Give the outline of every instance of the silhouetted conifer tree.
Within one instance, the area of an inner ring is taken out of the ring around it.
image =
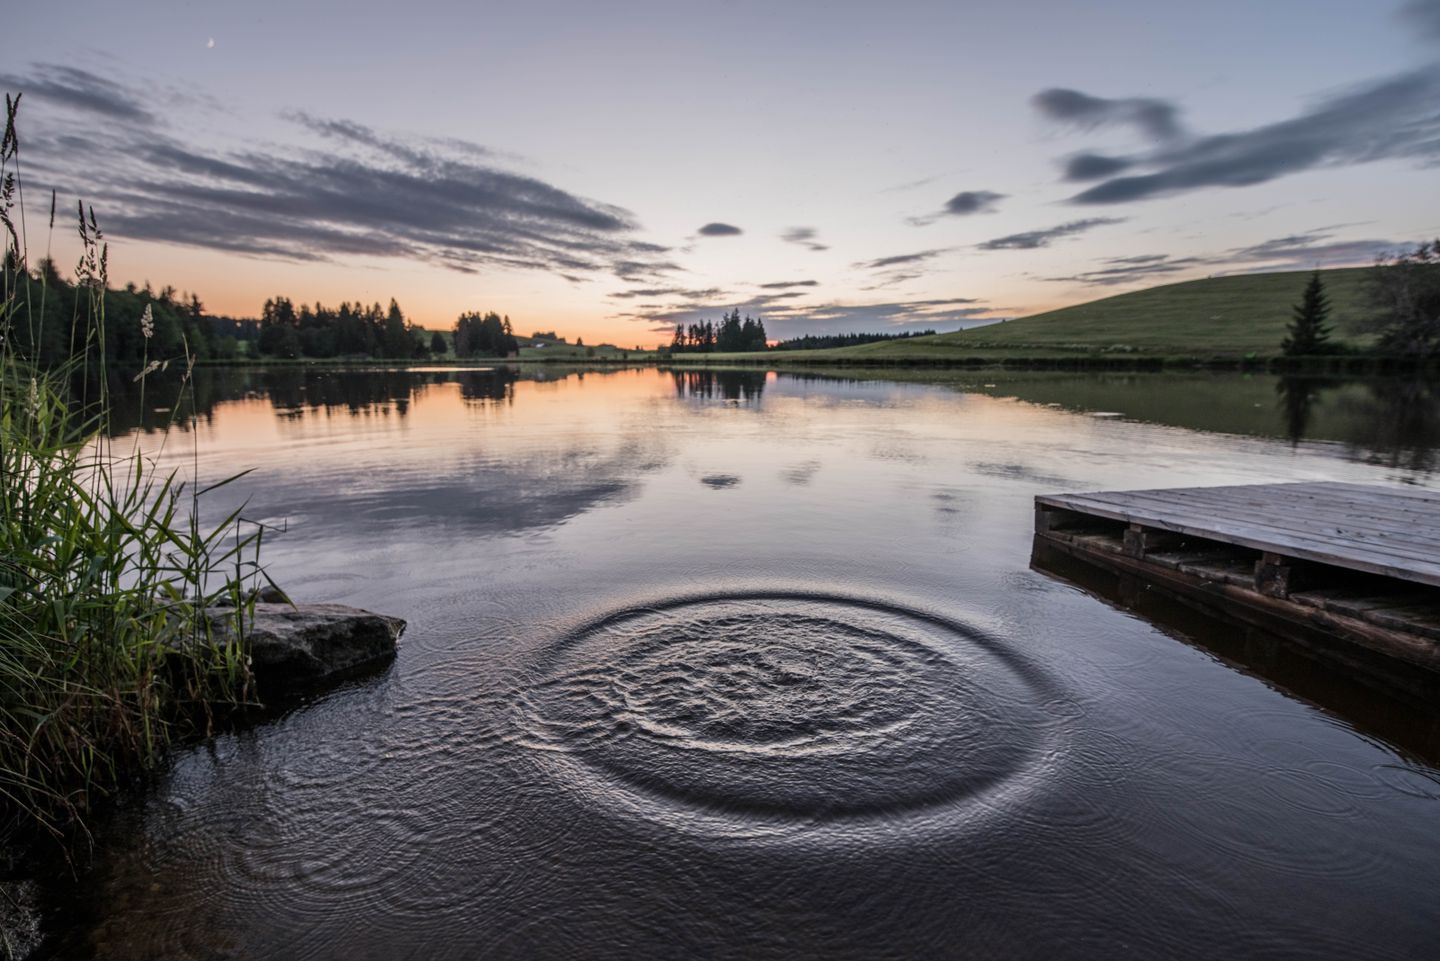
[[[1288,335],[1281,345],[1283,353],[1288,356],[1305,356],[1326,353],[1334,348],[1329,342],[1330,327],[1326,322],[1329,312],[1329,304],[1320,275],[1317,270],[1311,277],[1304,291],[1301,302],[1295,306],[1292,321],[1287,328]]]

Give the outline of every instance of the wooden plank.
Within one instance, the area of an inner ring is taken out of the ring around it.
[[[1419,525],[1418,529],[1434,531],[1440,514],[1440,504],[1434,510],[1407,506],[1418,502],[1396,499],[1388,503],[1376,502],[1373,497],[1358,498],[1338,498],[1321,496],[1312,492],[1275,490],[1260,492],[1227,493],[1223,489],[1185,491],[1144,491],[1126,492],[1124,497],[1108,494],[1089,495],[1096,499],[1119,503],[1138,495],[1165,501],[1176,506],[1189,505],[1222,506],[1230,509],[1271,511],[1300,520],[1309,520],[1316,515],[1341,519],[1357,526],[1375,526],[1381,529],[1403,522],[1409,525]]]
[[[1283,630],[1287,627],[1314,629],[1364,648],[1434,671],[1440,671],[1440,645],[1430,638],[1317,607],[1306,607],[1290,599],[1268,597],[1246,586],[1204,580],[1181,571],[1170,571],[1118,552],[1097,555],[1081,544],[1061,542],[1046,534],[1037,534],[1036,538],[1052,544],[1064,552],[1092,560],[1112,569],[1142,577],[1157,586],[1213,604],[1226,613],[1248,619],[1247,611],[1266,618],[1253,622],[1267,630]]]
[[[1315,513],[1342,518],[1362,526],[1367,524],[1392,525],[1398,520],[1420,524],[1422,529],[1434,530],[1440,511],[1440,505],[1433,511],[1405,506],[1408,502],[1396,500],[1389,505],[1374,502],[1373,498],[1351,499],[1324,497],[1302,491],[1285,491],[1286,485],[1276,485],[1281,488],[1256,493],[1246,489],[1233,494],[1222,489],[1146,490],[1067,495],[1095,502],[1122,504],[1142,497],[1179,507],[1192,505],[1219,506],[1239,510],[1262,510],[1306,520]]]
[[[1236,544],[1263,552],[1432,585],[1440,586],[1440,496],[1408,490],[1328,482],[1041,495],[1035,503],[1199,538]]]
[[[1127,491],[1122,497],[1111,494],[1091,494],[1087,496],[1076,496],[1076,503],[1103,504],[1135,510],[1145,509],[1146,513],[1202,513],[1209,518],[1223,510],[1225,517],[1243,517],[1280,529],[1314,530],[1316,514],[1307,504],[1262,503],[1256,500],[1231,500],[1200,496],[1179,499],[1164,491]],[[1413,519],[1400,519],[1387,525],[1402,535],[1394,540],[1423,542],[1433,537],[1440,537],[1440,525],[1433,516]],[[1350,510],[1332,509],[1323,512],[1354,529],[1368,530],[1370,521]],[[1375,530],[1383,536],[1387,527],[1374,526]]]
[[[1432,513],[1417,511],[1396,511],[1384,518],[1370,516],[1358,504],[1317,498],[1308,494],[1297,494],[1292,503],[1269,502],[1257,497],[1228,498],[1219,493],[1203,490],[1190,492],[1179,502],[1186,506],[1204,506],[1210,509],[1252,514],[1258,511],[1278,524],[1302,525],[1306,529],[1334,526],[1339,529],[1397,535],[1395,539],[1424,545],[1431,548],[1440,544],[1440,506]],[[1153,499],[1157,492],[1135,492]]]
[[[1248,515],[1241,519],[1217,518],[1215,512],[1182,509],[1167,502],[1157,504],[1138,494],[1133,504],[1118,506],[1107,504],[1091,507],[1093,511],[1127,521],[1212,539],[1242,544],[1260,550],[1276,550],[1327,563],[1340,556],[1389,568],[1398,565],[1403,569],[1424,570],[1429,567],[1440,577],[1440,565],[1432,562],[1440,553],[1420,547],[1353,537],[1344,538],[1316,535],[1286,527],[1275,527],[1259,515]]]
[[[1179,503],[1144,492],[1134,492],[1127,501],[1106,501],[1107,505],[1118,504],[1132,515],[1131,522],[1161,524],[1166,521],[1185,523],[1218,531],[1253,532],[1258,536],[1283,536],[1295,541],[1362,545],[1372,552],[1425,561],[1440,556],[1440,540],[1425,541],[1406,536],[1370,535],[1354,531],[1333,534],[1314,530],[1312,526],[1275,509],[1240,508],[1235,505],[1218,504],[1213,507]]]

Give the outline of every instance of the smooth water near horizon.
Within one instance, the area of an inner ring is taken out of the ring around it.
[[[162,459],[207,481],[255,467],[208,510],[248,497],[247,517],[286,529],[265,541],[268,571],[297,600],[347,602],[409,620],[396,662],[257,726],[178,751],[157,785],[100,832],[92,874],[62,893],[49,954],[67,958],[563,959],[726,958],[1418,958],[1432,955],[1440,930],[1440,785],[1435,716],[1362,691],[1326,704],[1296,697],[1283,682],[1215,656],[1234,628],[1159,626],[1030,567],[1033,496],[1041,492],[1312,480],[1435,485],[1435,411],[1394,385],[1307,385],[1298,431],[1294,385],[1237,376],[952,373],[921,384],[766,373],[641,371],[217,372],[198,383],[199,423],[170,433]],[[157,403],[134,414],[151,427],[170,417]]]

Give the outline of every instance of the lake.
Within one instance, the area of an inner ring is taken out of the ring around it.
[[[915,374],[545,368],[417,371],[199,370],[192,423],[166,431],[175,404],[131,395],[120,426],[168,464],[207,483],[248,467],[255,471],[202,501],[211,518],[246,499],[245,517],[265,524],[268,571],[296,600],[350,603],[409,620],[396,662],[251,728],[178,751],[153,788],[118,812],[97,835],[94,870],[72,889],[52,892],[56,957],[428,959],[853,958],[1413,958],[1430,955],[1440,933],[1440,726],[1433,711],[1294,658],[1279,641],[1192,614],[1142,616],[1031,566],[1033,495],[1045,492],[1311,480],[1436,485],[1440,402],[1431,386],[1401,382],[1278,381],[1270,376],[946,371]]]

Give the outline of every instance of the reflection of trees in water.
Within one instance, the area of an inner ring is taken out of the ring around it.
[[[454,375],[459,382],[461,396],[466,402],[486,404],[514,403],[514,385],[519,376],[514,369],[500,367],[489,370],[466,371]]]
[[[412,403],[433,386],[457,382],[462,399],[473,404],[513,403],[516,380],[547,379],[542,373],[525,376],[511,368],[440,372],[405,370],[343,370],[297,367],[259,369],[227,368],[196,368],[188,385],[174,366],[167,370],[153,372],[139,384],[127,376],[110,376],[107,387],[112,403],[110,433],[118,435],[138,430],[188,429],[192,416],[208,422],[218,404],[263,397],[282,418],[302,418],[310,411],[344,411],[356,416],[374,413],[406,415]],[[78,403],[99,397],[98,377],[78,378],[71,390]]]
[[[346,372],[338,377],[334,371],[300,368],[277,368],[260,373],[259,385],[275,409],[285,416],[302,417],[305,410],[344,410],[353,415],[394,410],[400,416],[407,414],[411,400],[431,385],[442,382],[443,376],[400,370],[379,370]]]
[[[767,372],[763,370],[688,370],[672,369],[670,373],[674,381],[677,398],[709,401],[718,400],[749,405],[759,402],[766,383]]]
[[[1281,376],[1276,383],[1277,402],[1284,424],[1285,435],[1294,444],[1305,438],[1315,408],[1318,404],[1323,390],[1339,387],[1342,382],[1332,378],[1303,377],[1299,376]]]
[[[1425,379],[1392,377],[1353,382],[1332,378],[1282,376],[1276,385],[1278,407],[1284,421],[1285,434],[1294,443],[1306,437],[1315,413],[1326,405],[1349,421],[1346,443],[1355,459],[1402,470],[1425,473],[1437,470],[1436,450],[1440,448],[1440,387]],[[1346,388],[1361,387],[1364,392]]]
[[[172,367],[151,372],[140,381],[135,381],[133,373],[112,374],[107,378],[106,389],[110,403],[107,429],[110,436],[118,436],[138,430],[148,432],[171,429],[188,430],[193,418],[208,423],[217,404],[245,394],[239,384],[244,380],[236,371],[225,371],[228,377],[217,377],[215,371],[196,369],[187,385],[182,368]],[[99,378],[91,372],[89,376],[77,375],[71,381],[71,395],[77,408],[83,408],[100,398]]]
[[[1368,429],[1365,438],[1357,445],[1366,461],[1405,471],[1428,473],[1437,470],[1436,450],[1440,447],[1440,386],[1433,382],[1418,378],[1384,378],[1368,382],[1370,397],[1356,406]]]

